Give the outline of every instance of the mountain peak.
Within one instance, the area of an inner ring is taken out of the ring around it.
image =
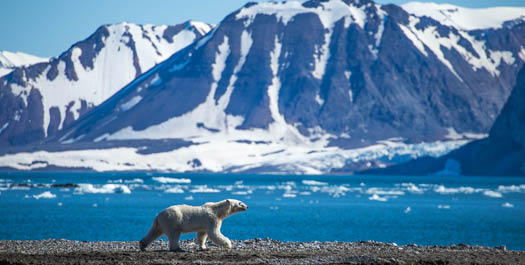
[[[46,62],[49,61],[49,58],[44,58],[32,55],[26,53],[20,52],[0,51],[0,77],[5,75],[11,72],[16,67],[26,66],[42,62]]]
[[[249,25],[257,15],[275,15],[279,21],[286,25],[291,20],[297,15],[309,13],[317,14],[322,23],[325,28],[331,28],[335,23],[343,18],[346,19],[345,24],[352,22],[356,23],[363,28],[368,16],[370,12],[376,13],[379,6],[372,1],[368,0],[312,0],[305,2],[294,1],[278,2],[265,2],[256,4],[246,5],[237,12],[235,19],[242,19],[246,20],[245,24]]]
[[[403,9],[410,13],[420,17],[425,16],[429,17],[439,22],[444,25],[451,26],[465,30],[475,30],[493,28],[497,29],[503,27],[504,22],[518,19],[521,20],[525,20],[525,7],[501,7],[479,8],[467,8],[449,4],[440,4],[429,2],[410,2],[402,5]]]

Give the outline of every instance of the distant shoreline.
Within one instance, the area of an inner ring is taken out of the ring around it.
[[[223,264],[246,264],[250,263],[261,264],[475,264],[525,264],[525,251],[507,251],[504,246],[495,248],[482,246],[474,246],[462,244],[446,246],[418,246],[414,245],[400,246],[393,243],[385,243],[372,241],[354,242],[282,242],[270,239],[256,239],[233,241],[233,250],[226,250],[218,248],[211,243],[209,251],[199,251],[192,240],[181,240],[181,247],[186,251],[181,253],[168,252],[167,241],[156,241],[144,252],[139,251],[136,240],[123,242],[117,241],[108,242],[102,241],[92,242],[57,239],[48,240],[0,240],[0,264],[131,264],[200,263]]]

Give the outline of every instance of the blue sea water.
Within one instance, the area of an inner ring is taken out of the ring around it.
[[[156,214],[169,206],[179,204],[200,205],[206,202],[234,198],[244,201],[249,207],[248,211],[231,216],[225,220],[222,227],[223,234],[232,239],[270,238],[285,241],[362,241],[371,240],[403,244],[431,245],[468,244],[492,246],[505,245],[512,250],[525,250],[525,178],[515,177],[461,177],[431,176],[411,177],[389,176],[359,176],[247,175],[199,174],[103,173],[38,172],[0,172],[0,239],[36,239],[59,238],[92,241],[119,241],[140,240],[148,230]],[[52,184],[79,183],[79,188],[52,187]],[[182,239],[193,238],[195,234],[185,234]]]

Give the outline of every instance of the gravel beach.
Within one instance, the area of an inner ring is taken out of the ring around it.
[[[268,239],[255,239],[240,241],[232,241],[233,249],[229,250],[220,249],[209,242],[209,251],[199,251],[195,243],[191,240],[185,240],[180,243],[185,252],[176,253],[167,251],[168,245],[166,241],[157,241],[150,245],[146,251],[142,252],[138,250],[137,242],[86,242],[57,239],[32,241],[28,240],[18,241],[0,241],[0,264],[525,264],[525,251],[507,251],[504,247],[494,248],[461,244],[448,246],[418,246],[414,245],[400,246],[394,244],[369,241],[363,242],[284,242]]]

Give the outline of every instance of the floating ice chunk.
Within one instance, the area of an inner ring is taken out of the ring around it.
[[[62,202],[58,202],[58,204],[56,204],[60,207],[64,205],[63,204]]]
[[[183,198],[186,200],[194,200],[194,197],[190,195],[191,196],[187,196]]]
[[[491,190],[487,190],[483,192],[483,195],[494,198],[502,198],[502,194],[500,192],[496,192]]]
[[[325,186],[321,188],[315,186],[310,189],[314,192],[316,192],[318,190],[323,193],[327,193],[331,196],[335,198],[337,198],[341,196],[345,196],[347,191],[348,192],[352,190],[351,189],[345,186]]]
[[[210,188],[205,185],[203,186],[198,186],[195,188],[190,190],[191,193],[216,193],[220,192],[220,190],[212,188]]]
[[[83,183],[85,184],[78,184],[79,187],[75,188],[74,193],[75,194],[80,194],[89,193],[98,194],[119,193],[129,194],[132,192],[131,191],[128,186],[121,184],[106,184],[100,187],[96,187],[92,184],[87,184]]]
[[[184,190],[180,187],[173,187],[168,189],[167,189],[163,192],[168,193],[184,193]]]
[[[471,187],[467,187],[451,188],[446,188],[446,187],[442,185],[439,185],[435,187],[434,191],[441,194],[452,194],[459,193],[470,194],[481,191],[481,189],[475,189]]]
[[[370,188],[366,190],[367,195],[368,194],[385,195],[392,195],[394,196],[405,195],[405,192],[404,192],[400,190],[386,190],[379,188],[377,188],[373,187],[375,188]]]
[[[252,191],[250,190],[246,190],[248,191],[240,191],[232,192],[233,195],[245,195],[252,194]]]
[[[51,199],[56,198],[56,195],[51,193],[50,191],[47,191],[37,195],[33,195],[33,199],[34,198],[38,200],[39,199]]]
[[[31,189],[29,187],[21,186],[14,186],[10,187],[10,190],[26,190],[24,191],[29,190]]]
[[[517,186],[518,185],[514,185],[506,186],[502,185],[498,186],[498,187],[497,191],[500,192],[506,193],[511,192],[525,192],[525,184],[524,184]]]
[[[123,183],[123,180],[122,179],[119,179],[115,180],[108,180],[108,183]]]
[[[297,195],[293,193],[289,193],[287,192],[283,194],[282,197],[289,198],[295,198],[296,196]]]
[[[243,180],[238,180],[240,181],[236,181],[235,180],[234,185],[239,186],[239,185],[243,185]]]
[[[144,180],[139,178],[134,178],[136,179],[129,180],[125,180],[124,183],[128,184],[135,183],[142,183],[140,184],[144,183]]]
[[[514,205],[508,202],[504,202],[506,203],[502,204],[502,207],[507,208],[513,208],[514,206]]]
[[[440,209],[450,209],[450,205],[438,205],[437,208]]]
[[[385,202],[388,200],[386,197],[380,197],[378,194],[374,194],[367,199],[372,200],[378,201]]]
[[[423,194],[424,192],[425,191],[414,184],[412,183],[402,183],[401,186],[405,187],[408,192],[418,194]]]
[[[323,182],[314,180],[302,180],[302,184],[307,185],[312,185],[321,186],[329,184],[327,182]]]
[[[405,214],[410,212],[411,211],[411,207],[407,207],[404,211]]]
[[[183,183],[187,184],[191,183],[191,179],[181,178],[160,177],[159,177],[152,177],[153,180],[157,182],[165,184],[168,183]]]

